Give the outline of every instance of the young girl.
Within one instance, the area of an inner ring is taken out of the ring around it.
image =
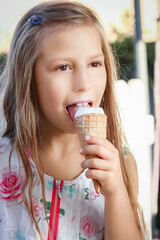
[[[79,240],[96,240],[100,239],[111,240],[137,240],[148,239],[145,235],[144,219],[137,201],[138,195],[138,185],[136,165],[135,161],[128,149],[121,128],[114,90],[114,83],[117,78],[112,54],[105,37],[104,31],[95,13],[82,4],[65,1],[49,1],[35,6],[24,15],[18,24],[13,37],[4,72],[1,80],[6,83],[3,109],[6,120],[6,126],[0,142],[0,231],[1,240],[16,239],[31,240],[40,239]],[[102,107],[107,115],[107,139],[89,136],[84,140],[89,144],[82,149],[73,123],[73,115],[79,106]],[[102,193],[96,194],[92,180],[96,179],[100,184]],[[98,157],[85,160],[85,156],[94,154]]]

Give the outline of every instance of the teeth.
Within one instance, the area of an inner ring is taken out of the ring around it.
[[[87,103],[78,103],[77,106],[80,107],[88,107],[90,105]]]
[[[78,103],[77,105],[78,107],[82,107],[84,105],[82,103]]]
[[[82,106],[87,107],[88,105],[88,103],[83,103]]]

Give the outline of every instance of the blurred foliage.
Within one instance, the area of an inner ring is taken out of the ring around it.
[[[119,41],[119,40],[114,43],[111,43],[111,46],[113,50],[118,66],[119,79],[123,79],[123,80],[127,81],[132,78],[135,78],[135,74],[134,51],[134,42],[133,37],[127,37],[122,40],[124,41]],[[154,82],[154,70],[155,50],[155,43],[146,43],[147,53],[148,74],[150,88],[153,88]],[[120,39],[122,38],[122,34],[121,33]]]
[[[7,53],[0,53],[0,74],[1,74],[5,66],[7,55]]]
[[[125,37],[123,41],[119,41],[119,40],[114,43],[111,44],[112,50],[113,48],[114,56],[115,56],[118,67],[118,71],[119,79],[123,79],[123,80],[127,81],[135,76],[134,69],[134,56],[133,41],[132,37]],[[120,38],[122,37],[121,35]]]
[[[154,69],[155,53],[155,43],[153,42],[151,43],[147,43],[147,58],[148,68],[149,84],[152,89],[154,85]]]
[[[116,27],[118,26],[112,26],[111,32],[116,38],[115,42],[111,44],[117,63],[118,67],[119,79],[123,79],[123,80],[127,81],[133,78],[135,78],[136,74],[135,74],[134,43],[134,23],[133,19],[134,19],[130,11],[128,10],[127,10],[123,13],[122,18],[122,23],[124,27],[125,28],[123,30]],[[155,43],[146,43],[147,54],[148,72],[148,78],[150,87],[153,88],[154,82],[154,71],[155,47]]]

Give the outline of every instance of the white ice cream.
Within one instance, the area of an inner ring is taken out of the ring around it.
[[[75,118],[79,117],[80,116],[86,114],[90,114],[94,113],[99,114],[104,114],[103,108],[99,107],[79,107],[75,114]]]

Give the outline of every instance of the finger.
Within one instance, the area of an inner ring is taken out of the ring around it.
[[[108,160],[114,157],[113,151],[110,150],[102,145],[88,145],[86,146],[80,150],[80,154],[85,156],[90,155],[94,155],[99,157],[100,158]]]
[[[86,177],[89,178],[94,179],[101,183],[105,181],[103,180],[107,181],[108,177],[112,174],[109,170],[108,172],[102,170],[92,169],[88,169],[86,172]]]
[[[112,143],[105,138],[103,138],[95,136],[92,136],[88,135],[90,136],[85,136],[85,140],[88,144],[92,144],[103,145],[105,147],[106,147],[111,150],[114,150],[115,148]]]
[[[107,171],[111,170],[111,165],[108,161],[101,159],[96,158],[92,158],[90,159],[85,160],[81,163],[81,167],[84,169],[88,168],[91,169],[95,169],[100,170]]]

